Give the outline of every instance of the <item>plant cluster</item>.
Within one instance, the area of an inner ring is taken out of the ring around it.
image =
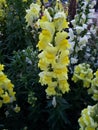
[[[4,66],[0,64],[0,109],[4,103],[5,104],[6,104],[14,102],[16,100],[15,95],[15,93],[13,89],[14,86],[4,73],[2,72],[4,68]]]

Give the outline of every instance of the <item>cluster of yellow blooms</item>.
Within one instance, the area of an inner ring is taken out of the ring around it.
[[[0,22],[5,16],[5,12],[4,8],[7,7],[6,0],[0,0]]]
[[[97,104],[93,106],[88,106],[88,107],[82,110],[81,115],[81,116],[78,121],[80,125],[80,129],[78,130],[98,130],[98,104]]]
[[[40,81],[41,85],[48,85],[46,92],[48,96],[58,95],[69,91],[69,85],[67,81],[68,77],[67,74],[68,70],[67,67],[69,63],[69,57],[68,59],[69,50],[68,50],[70,46],[67,39],[68,35],[67,32],[64,31],[65,28],[68,28],[68,22],[66,21],[66,17],[64,11],[59,11],[55,12],[53,17],[52,18],[47,9],[45,9],[42,17],[38,22],[39,26],[41,27],[42,31],[39,36],[39,41],[37,46],[41,52],[40,53],[38,57],[39,57],[39,61],[38,66],[42,71],[39,75],[40,77]]]
[[[27,25],[32,27],[34,21],[35,21],[39,18],[41,7],[40,9],[40,5],[33,3],[30,5],[30,9],[26,10],[26,14],[25,18],[27,23],[29,24]]]
[[[14,93],[13,88],[14,86],[4,73],[2,72],[4,69],[4,65],[0,64],[0,109],[4,103],[5,104],[11,103],[16,100],[15,95],[15,91]]]
[[[74,70],[74,73],[72,79],[74,82],[81,81],[79,80],[83,81],[83,86],[87,88],[89,88],[90,84],[92,81],[93,76],[93,72],[92,69],[91,69],[89,64],[83,63],[78,65],[77,65]]]
[[[80,64],[75,67],[74,74],[72,78],[73,81],[75,82],[82,81],[83,83],[83,87],[87,87],[88,88],[88,92],[89,94],[93,94],[92,98],[97,101],[98,101],[98,69],[93,75],[93,73],[92,69],[91,69],[89,64],[83,63],[81,64]],[[81,117],[80,116],[79,121],[80,129],[78,130],[98,130],[98,103],[94,106],[88,106],[86,109],[82,110]]]
[[[98,101],[98,69],[94,74],[95,77],[94,77],[92,81],[91,86],[88,91],[89,94],[93,94],[92,98],[97,101]]]
[[[89,88],[88,91],[88,93],[93,95],[92,98],[97,101],[98,101],[98,69],[94,74],[92,70],[93,69],[91,69],[89,64],[83,63],[84,64],[80,64],[75,67],[74,73],[72,79],[75,83],[79,81],[82,81],[83,83],[83,87]]]
[[[46,85],[48,86],[46,90],[47,95],[49,96],[58,95],[69,91],[69,85],[67,81],[68,77],[67,75],[68,71],[67,67],[69,63],[69,59],[68,54],[69,56],[69,51],[70,45],[67,39],[68,35],[68,33],[63,29],[68,28],[68,23],[66,20],[66,14],[64,13],[63,6],[61,8],[61,2],[59,1],[57,1],[54,9],[52,9],[52,17],[48,9],[43,9],[43,14],[40,19],[38,19],[37,23],[36,23],[38,27],[40,27],[42,30],[39,36],[39,41],[37,47],[38,47],[40,52],[38,56],[39,57],[39,61],[38,66],[42,72],[39,73],[41,86],[42,85]],[[31,9],[31,5],[29,12],[27,10],[26,20],[30,26],[31,25],[35,17],[34,16],[36,13],[36,18],[38,18],[39,13],[40,15],[41,5],[39,5],[32,3],[34,11]],[[37,7],[39,8],[36,8]],[[30,12],[32,13],[29,13]]]
[[[28,25],[29,26],[31,26],[31,28],[36,21],[37,21],[41,14],[40,12],[41,10],[41,0],[36,0],[36,3],[32,3],[30,6],[30,7],[31,8],[26,10],[26,14],[25,18]],[[43,0],[44,5],[45,4],[48,3],[48,0]],[[24,0],[24,1],[25,1],[26,0]]]

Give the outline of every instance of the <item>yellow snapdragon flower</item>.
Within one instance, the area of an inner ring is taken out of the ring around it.
[[[67,67],[69,63],[69,59],[68,54],[69,56],[69,50],[70,46],[67,39],[68,35],[67,32],[66,32],[62,30],[68,27],[68,23],[65,18],[66,18],[64,12],[56,12],[56,13],[52,19],[52,22],[49,18],[50,15],[48,14],[49,12],[47,13],[48,19],[47,17],[43,15],[42,19],[39,20],[39,26],[41,27],[42,31],[40,35],[39,36],[39,41],[37,47],[40,49],[38,50],[43,50],[38,54],[39,60],[38,67],[40,68],[42,72],[39,73],[40,78],[39,83],[40,81],[41,85],[46,85],[48,86],[46,90],[47,95],[50,96],[62,94],[69,91],[69,85],[67,81],[68,77],[67,75],[68,71]]]
[[[3,103],[6,103],[4,104],[9,103],[10,103],[10,97],[6,91],[1,97],[3,98]]]
[[[0,64],[0,71],[4,70],[4,65]]]
[[[0,9],[6,6],[6,0],[0,0]]]
[[[93,72],[92,69],[91,69],[89,64],[83,63],[81,64],[80,64],[76,66],[75,65],[74,73],[72,79],[74,82],[81,81],[83,82],[83,87],[89,88],[92,81],[93,76]]]
[[[17,113],[20,112],[20,107],[16,104],[15,109],[14,107],[14,111]]]
[[[98,101],[98,69],[94,74],[95,77],[92,79],[91,86],[88,91],[88,93],[93,95],[92,98],[97,101]]]
[[[97,104],[93,106],[88,106],[88,107],[82,110],[81,115],[81,116],[78,121],[80,126],[80,129],[78,130],[96,130],[98,127],[98,120],[96,120],[98,115],[98,111],[96,114],[96,110],[98,110],[98,104]]]
[[[0,98],[1,96],[0,102],[0,106],[1,108],[3,104],[6,104],[11,103],[16,100],[15,95],[14,89],[13,91],[14,86],[4,73],[2,72],[4,69],[4,65],[0,64]]]
[[[64,30],[62,29],[68,28],[68,24],[69,24],[66,19],[66,15],[65,15],[64,11],[62,12],[57,12],[54,16],[54,21],[55,25],[54,23],[56,29],[59,31]]]
[[[56,5],[55,6],[53,10],[52,8],[52,13],[50,9],[48,8],[46,9],[40,5],[42,4],[40,0],[37,0],[37,4],[32,3],[29,10],[27,10],[26,20],[31,27],[35,23],[34,18],[35,17],[37,21],[36,22],[37,28],[38,26],[41,30],[40,34],[39,35],[39,40],[37,46],[39,50],[39,54],[38,56],[39,60],[38,67],[40,68],[41,72],[39,73],[39,77],[40,77],[39,81],[41,84],[42,85],[47,85],[47,87],[46,91],[47,95],[51,96],[55,95],[59,95],[64,94],[64,93],[69,91],[69,85],[67,81],[68,79],[68,70],[67,66],[69,65],[69,51],[70,45],[67,38],[68,38],[68,33],[63,29],[68,28],[68,24],[69,24],[66,19],[66,14],[64,13],[64,9],[62,5],[61,1],[56,1]],[[42,2],[46,3],[48,2],[48,0]],[[40,9],[41,11],[41,16],[40,13]],[[38,9],[36,8],[38,5]],[[32,8],[33,6],[33,10]]]
[[[30,6],[30,7],[31,8],[26,10],[27,13],[25,17],[26,21],[26,22],[29,24],[27,25],[32,27],[33,22],[37,20],[39,18],[41,7],[40,9],[40,5],[32,3]]]
[[[46,92],[48,95],[49,96],[56,95],[56,91],[54,86],[49,87],[49,85],[46,90]]]

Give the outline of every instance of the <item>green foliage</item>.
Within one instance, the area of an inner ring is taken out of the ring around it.
[[[68,118],[67,112],[66,111],[69,107],[69,105],[66,101],[66,100],[61,97],[56,97],[56,106],[53,107],[53,101],[49,100],[51,101],[48,101],[47,112],[48,110],[49,116],[48,120],[49,126],[49,130],[56,130],[54,129],[58,130],[62,129],[63,130],[67,128],[70,123],[69,119]]]
[[[20,88],[23,87],[28,88],[28,86],[31,86],[38,82],[38,70],[37,66],[38,60],[38,56],[37,58],[38,52],[35,50],[34,52],[33,48],[29,46],[28,48],[27,46],[27,49],[20,51],[14,51],[14,55],[11,60],[11,64],[8,65],[9,69],[8,74],[9,72],[10,76],[12,79],[15,85],[18,85],[16,86]]]
[[[27,7],[28,7],[31,2],[30,0],[26,3],[21,0],[17,0],[16,2],[16,0],[12,1],[11,0],[7,0],[7,6],[5,10],[6,15],[5,16],[4,20],[1,23],[0,29],[1,31],[0,40],[1,38],[0,43],[0,48],[2,48],[2,50],[0,50],[0,56],[1,62],[3,62],[4,64],[5,60],[8,64],[9,60],[9,57],[12,56],[13,51],[21,50],[25,48],[29,45],[32,45],[33,42],[31,32],[30,34],[30,29],[26,27],[26,24],[24,16],[25,16],[26,12],[27,11],[25,11]]]
[[[38,76],[35,75],[38,75],[38,71],[37,64],[38,61],[37,56],[37,51],[33,51],[33,49],[32,47],[28,47],[27,49],[22,51],[14,52],[14,56],[13,57],[11,60],[11,64],[9,64],[8,68],[8,74],[11,79],[12,79],[15,86],[15,90],[17,94],[16,93],[17,101],[18,103],[21,108],[21,110],[18,114],[10,113],[6,119],[6,122],[3,122],[5,127],[9,129],[14,129],[15,126],[17,126],[16,129],[17,130],[21,128],[25,127],[26,122],[27,118],[27,114],[28,108],[30,105],[28,102],[28,94],[31,89],[32,92],[36,83],[37,85],[38,80]],[[9,122],[13,122],[12,124]]]

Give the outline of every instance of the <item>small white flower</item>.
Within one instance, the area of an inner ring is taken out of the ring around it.
[[[53,107],[55,108],[56,106],[57,105],[55,96],[54,95],[52,102]]]
[[[86,1],[82,3],[85,4],[80,8],[85,9],[88,3],[88,1],[87,3]]]
[[[72,24],[75,28],[76,25],[76,23],[75,19],[71,21]]]
[[[6,111],[5,114],[7,118],[9,114],[9,111]]]
[[[76,64],[78,61],[79,60],[75,57],[71,57],[70,61],[71,59],[71,64]]]
[[[69,39],[69,43],[71,47],[70,48],[70,53],[72,53],[74,49],[75,42],[73,41],[72,43]]]
[[[81,17],[82,18],[85,20],[86,19],[86,15],[83,13]]]
[[[96,33],[96,29],[92,26],[91,25],[90,32],[95,35]]]
[[[88,16],[88,18],[95,18],[94,14],[93,13],[89,13]]]
[[[22,52],[25,52],[25,50],[22,50]]]
[[[92,19],[88,19],[87,24],[92,24],[93,23]]]
[[[31,65],[32,65],[32,61],[27,57],[26,58],[26,62],[30,64]]]
[[[86,44],[88,41],[88,37],[85,35],[84,37],[80,37],[79,42],[80,45]]]
[[[64,12],[64,11],[60,12],[59,12],[55,14],[54,19],[62,18],[66,18],[66,16]]]
[[[94,14],[95,13],[95,9],[89,9],[89,12]]]
[[[79,50],[83,50],[83,49],[86,45],[87,44],[82,44],[79,48]]]
[[[72,29],[70,27],[69,32],[68,34],[70,38],[72,41],[74,38],[74,34]]]
[[[87,24],[83,24],[83,28],[86,29],[87,29]]]
[[[81,26],[76,26],[76,30],[77,34],[79,34],[85,29]]]
[[[91,4],[91,8],[95,7],[93,6],[96,5],[96,0],[93,0]]]
[[[79,16],[77,15],[75,15],[75,21],[78,22],[79,20]]]

